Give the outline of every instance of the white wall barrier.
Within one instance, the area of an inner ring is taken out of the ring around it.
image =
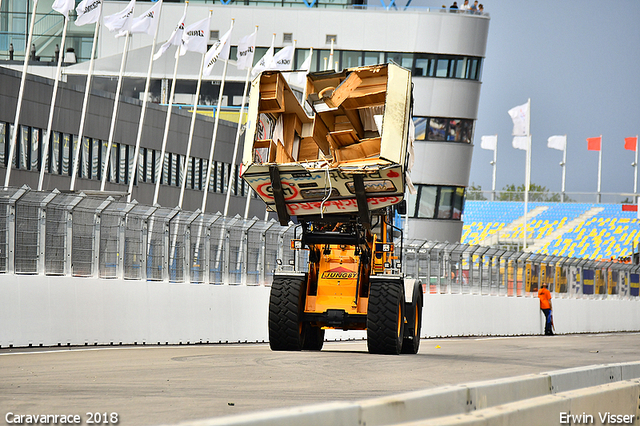
[[[187,344],[213,342],[264,342],[268,340],[267,326],[269,286],[220,285],[56,276],[3,274],[0,278],[0,347],[113,344]],[[424,300],[422,337],[522,335],[541,334],[544,328],[537,298],[460,294],[426,294]],[[553,299],[557,333],[572,333],[640,330],[640,301],[634,300]],[[363,338],[367,333],[335,331],[328,335],[329,339]]]

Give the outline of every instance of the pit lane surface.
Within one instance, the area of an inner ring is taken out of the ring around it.
[[[351,401],[421,389],[597,364],[640,361],[640,333],[490,338],[423,339],[418,355],[385,356],[367,354],[365,341],[326,343],[322,352],[271,352],[267,344],[55,348],[0,349],[0,424],[7,424],[7,414],[79,414],[86,425],[89,413],[118,413],[119,425],[153,425],[329,401]]]

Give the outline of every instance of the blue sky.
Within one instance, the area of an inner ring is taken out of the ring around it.
[[[566,134],[568,138],[566,192],[595,192],[597,187],[598,152],[587,150],[586,138],[602,135],[602,193],[633,192],[633,152],[624,150],[624,138],[640,134],[640,0],[597,1],[531,0],[489,0],[483,4],[492,17],[482,77],[483,82],[474,140],[475,145],[470,182],[491,191],[493,152],[480,149],[480,136],[498,134],[497,190],[511,183],[519,185],[524,183],[525,152],[511,147],[512,122],[506,111],[531,99],[532,182],[546,187],[552,191],[560,191],[562,152],[547,148],[548,136]]]

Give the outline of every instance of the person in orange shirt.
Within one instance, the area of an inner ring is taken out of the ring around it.
[[[545,326],[545,335],[553,335],[552,324],[552,312],[551,295],[547,287],[547,283],[543,283],[541,287],[538,292],[538,296],[540,300],[540,308],[544,314],[546,319]]]

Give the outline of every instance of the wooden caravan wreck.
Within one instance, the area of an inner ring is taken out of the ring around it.
[[[299,102],[300,92],[296,94],[286,81],[287,73],[276,71],[263,72],[252,83],[244,148],[242,176],[264,201],[270,210],[277,211],[281,223],[287,223],[291,216],[343,213],[364,213],[402,202],[404,195],[409,123],[411,118],[411,76],[409,71],[394,64],[385,64],[347,69],[339,73],[333,71],[312,73],[307,76],[304,103]]]

